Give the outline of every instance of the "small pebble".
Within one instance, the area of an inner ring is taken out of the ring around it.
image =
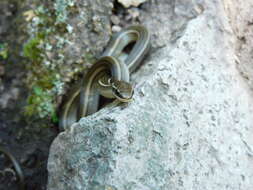
[[[13,100],[17,100],[19,96],[20,92],[21,91],[17,88],[12,88],[10,92]]]
[[[0,100],[0,108],[5,109],[7,107],[8,103],[11,98],[11,95],[9,93],[5,93],[1,95]]]
[[[118,16],[114,15],[112,15],[111,18],[111,22],[115,25],[119,25],[120,24],[120,20]]]
[[[112,32],[117,32],[121,31],[121,27],[117,25],[113,25],[115,26],[112,26]]]

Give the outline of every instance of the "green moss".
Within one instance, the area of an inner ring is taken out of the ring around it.
[[[91,63],[95,63],[96,60],[93,54],[91,53],[85,53],[83,56],[84,60],[87,62]]]
[[[27,100],[27,105],[25,108],[25,113],[27,116],[31,116],[36,115],[42,118],[49,116],[52,118],[50,119],[56,120],[56,116],[55,111],[56,107],[55,106],[55,96],[56,96],[52,89],[54,88],[54,82],[57,80],[53,74],[49,74],[49,73],[44,72],[39,74],[38,74],[36,79],[30,84],[31,88],[31,90]]]
[[[34,12],[36,17],[32,22],[31,28],[31,32],[34,37],[29,40],[23,47],[23,53],[26,58],[28,58],[26,65],[28,71],[28,75],[27,82],[28,86],[31,90],[27,99],[27,104],[25,108],[25,115],[30,116],[37,116],[40,118],[49,118],[56,122],[57,120],[56,111],[56,98],[57,93],[55,89],[55,83],[59,83],[59,77],[55,77],[57,76],[55,69],[51,68],[46,64],[45,59],[46,58],[45,51],[45,47],[47,48],[51,47],[48,41],[49,37],[54,34],[55,30],[54,24],[55,22],[55,17],[53,13],[48,9],[43,6],[39,6]]]
[[[64,81],[75,75],[79,70],[73,70],[72,66],[68,71],[68,66],[64,65],[65,58],[64,48],[65,44],[69,42],[65,35],[73,33],[73,28],[66,23],[67,18],[78,11],[75,7],[73,0],[58,0],[52,1],[42,0],[47,6],[41,6],[42,3],[38,2],[38,8],[34,12],[35,15],[28,25],[30,31],[30,35],[33,36],[23,47],[23,53],[27,60],[26,64],[28,73],[26,82],[30,90],[30,93],[27,99],[27,105],[25,108],[25,114],[28,116],[37,116],[41,118],[49,118],[56,123],[58,120],[56,113],[57,103],[56,98],[62,94]],[[90,62],[94,62],[94,55],[87,53],[82,56],[82,60],[78,62],[75,68],[83,69],[83,65],[81,62],[84,60]],[[66,78],[66,72],[68,75]]]
[[[45,42],[45,37],[46,37],[45,33],[37,33],[37,35],[26,43],[23,48],[23,55],[29,59],[27,66],[28,70],[31,71],[31,75],[27,82],[31,90],[27,100],[27,105],[25,108],[25,115],[32,116],[36,115],[40,117],[40,118],[44,118],[50,116],[53,121],[57,121],[55,110],[55,95],[52,91],[54,84],[57,79],[54,70],[48,68],[43,64],[43,60],[44,56],[42,48]]]
[[[0,44],[0,58],[5,59],[9,58],[8,57],[8,47],[7,43],[2,43],[4,44]]]
[[[28,116],[33,116],[36,112],[40,118],[44,118],[48,116],[54,121],[57,121],[57,118],[55,110],[54,102],[53,101],[52,102],[53,98],[50,93],[49,93],[44,89],[39,86],[34,86],[32,91],[29,97],[28,98],[28,104],[25,108],[25,114]]]
[[[24,46],[23,50],[24,56],[28,58],[32,61],[41,61],[42,57],[42,52],[40,48],[39,47],[40,44],[43,43],[43,40],[45,36],[43,33],[38,33],[35,38],[30,39]]]
[[[51,121],[57,122],[56,107],[55,97],[56,97],[55,89],[56,89],[55,83],[59,82],[56,74],[47,70],[38,70],[38,74],[33,73],[36,78],[31,82],[30,87],[31,85],[31,90],[27,100],[27,105],[25,108],[25,114],[28,116],[32,116],[36,115],[40,118],[44,118],[48,117],[53,120]]]

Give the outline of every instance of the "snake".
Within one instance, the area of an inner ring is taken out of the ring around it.
[[[109,42],[108,46],[102,54],[89,70],[80,83],[72,87],[68,94],[66,95],[60,108],[59,123],[60,130],[65,130],[81,118],[92,114],[98,111],[99,103],[99,97],[101,96],[118,100],[120,102],[131,102],[134,92],[133,86],[129,83],[130,77],[130,73],[134,72],[139,65],[150,48],[150,34],[146,27],[142,25],[132,25],[113,35]],[[131,51],[128,51],[129,47]]]

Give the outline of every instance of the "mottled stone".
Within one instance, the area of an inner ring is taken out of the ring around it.
[[[97,0],[99,1],[87,0],[76,1],[68,0],[57,0],[48,8],[45,2],[45,8],[39,11],[43,13],[47,16],[50,16],[50,11],[54,12],[56,15],[55,23],[48,30],[56,30],[56,34],[53,35],[49,34],[49,38],[43,46],[43,53],[49,54],[49,58],[45,56],[44,63],[49,67],[61,67],[60,73],[64,81],[68,81],[72,79],[67,77],[66,73],[74,73],[83,70],[85,64],[91,64],[89,63],[84,63],[90,59],[86,57],[93,57],[98,56],[102,52],[110,37],[111,32],[110,27],[110,22],[111,10],[113,7],[112,0]],[[31,23],[35,26],[34,32],[38,32],[40,24],[35,25],[36,19]],[[39,23],[44,21],[37,17]]]
[[[242,3],[237,3],[237,1],[233,0],[231,1],[225,1],[224,5],[226,14],[228,15],[229,19],[233,32],[237,39],[236,40],[236,44],[237,54],[236,52],[237,59],[236,61],[238,69],[240,72],[245,81],[247,82],[251,89],[253,89],[253,54],[253,17],[252,10],[253,6],[251,1],[245,1]]]
[[[8,91],[2,94],[0,94],[0,108],[3,109],[7,108],[8,105],[11,100],[13,101],[18,99],[20,93],[20,89],[14,87],[12,88]],[[1,87],[0,90],[1,92]]]
[[[28,29],[30,38],[24,46],[24,55],[31,60],[27,62],[28,68],[33,68],[28,70],[27,78],[26,82],[31,90],[29,94],[28,101],[29,105],[27,105],[25,110],[27,115],[35,115],[41,118],[56,118],[56,108],[59,107],[58,99],[70,89],[65,85],[78,78],[78,74],[85,72],[85,69],[93,63],[96,57],[100,55],[110,39],[111,32],[110,21],[113,5],[111,0],[81,0],[77,1],[71,0],[56,0],[54,1],[46,1],[38,2],[36,9],[28,10],[24,13],[28,22]]]
[[[111,18],[111,22],[115,25],[119,25],[120,23],[120,18],[117,16],[116,15],[112,15]]]
[[[228,190],[236,189],[253,189],[253,97],[247,84],[242,78],[236,67],[237,53],[236,46],[237,40],[224,8],[224,3],[217,1],[194,1],[187,3],[180,1],[173,2],[165,0],[153,3],[149,2],[144,8],[146,12],[142,12],[141,20],[152,33],[152,41],[153,47],[144,62],[142,67],[132,76],[132,80],[135,85],[134,101],[127,105],[105,108],[94,114],[82,119],[57,137],[51,147],[48,163],[49,178],[48,183],[48,190],[62,189],[136,190],[201,189],[211,190],[216,189]],[[250,10],[250,6],[244,8]]]
[[[1,14],[0,21],[0,35],[2,35],[5,34],[10,26],[10,22],[8,22],[8,20],[13,13],[10,11],[14,11],[11,9],[13,9],[13,5],[10,3],[3,1],[1,1],[0,4],[1,9],[0,10],[0,16]],[[1,36],[0,37],[1,39]]]

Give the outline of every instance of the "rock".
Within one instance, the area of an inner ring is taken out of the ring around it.
[[[249,9],[245,9],[245,7],[252,7],[252,2],[246,0],[243,4],[239,4],[235,2],[237,1],[230,1],[232,2],[227,1],[224,6],[225,6],[225,10],[228,16],[229,16],[229,20],[234,33],[235,33],[236,38],[238,39],[236,43],[237,55],[236,53],[237,58],[236,62],[239,71],[242,76],[250,87],[252,90],[253,88],[253,54],[253,32],[252,28],[253,24],[253,15],[251,10]],[[244,11],[239,11],[242,10]]]
[[[20,93],[20,89],[19,89],[15,87],[12,88],[8,91],[0,95],[0,108],[3,109],[7,108],[8,105],[11,100],[15,100],[14,101],[18,99]],[[0,90],[1,92],[1,87]]]
[[[231,7],[224,8],[225,4],[218,1],[201,1],[201,6],[199,6],[199,1],[192,1],[188,4],[162,0],[154,3],[150,3],[144,7],[147,12],[142,12],[141,22],[145,24],[152,33],[152,48],[139,71],[132,75],[132,81],[136,83],[134,101],[126,105],[105,108],[90,116],[83,118],[57,137],[52,144],[48,161],[48,169],[49,173],[48,190],[65,189],[133,190],[204,189],[220,189],[224,190],[239,189],[253,189],[253,168],[252,164],[253,154],[253,127],[253,100],[252,93],[238,71],[236,64],[238,50],[235,48],[238,42],[229,19],[231,15],[228,11]],[[245,3],[252,5],[238,9],[240,13],[248,11],[253,6],[253,2],[249,0]],[[253,12],[242,17],[242,21],[253,14]],[[195,11],[197,7],[204,7],[202,11]],[[182,13],[183,6],[187,6]],[[236,7],[239,2],[234,2]]]
[[[34,2],[37,3],[36,9],[28,10],[24,13],[28,22],[28,29],[30,38],[24,46],[24,55],[28,58],[27,65],[34,69],[28,69],[26,83],[29,89],[40,88],[43,92],[42,96],[31,91],[29,95],[28,99],[37,99],[34,101],[28,101],[29,115],[35,115],[41,118],[51,118],[57,111],[53,109],[59,106],[56,100],[58,96],[63,96],[69,89],[66,83],[77,79],[77,75],[81,73],[94,62],[95,58],[100,56],[100,55],[109,41],[111,32],[110,19],[112,12],[113,5],[112,0],[82,0],[78,1],[68,0],[55,0],[57,1]],[[34,18],[33,12],[37,15]]]
[[[20,89],[16,88],[12,88],[10,92],[11,95],[13,100],[17,100],[20,94]]]
[[[114,15],[112,15],[111,18],[111,22],[115,25],[119,25],[120,24],[120,20],[118,16]]]
[[[121,27],[117,25],[113,25],[115,26],[112,26],[112,32],[119,32],[121,29]]]
[[[131,6],[135,6],[136,7],[143,3],[147,1],[148,0],[118,0],[118,2],[122,4],[125,8],[127,8]]]
[[[7,108],[7,106],[10,99],[11,101],[11,94],[9,93],[3,93],[5,94],[1,94],[0,99],[0,108],[3,109]]]
[[[14,11],[14,6],[12,2],[2,1],[0,3],[1,10],[0,11],[1,18],[0,16],[0,34],[1,36],[5,34],[6,34],[6,33],[10,26],[10,22],[7,22],[11,19],[10,18]]]

